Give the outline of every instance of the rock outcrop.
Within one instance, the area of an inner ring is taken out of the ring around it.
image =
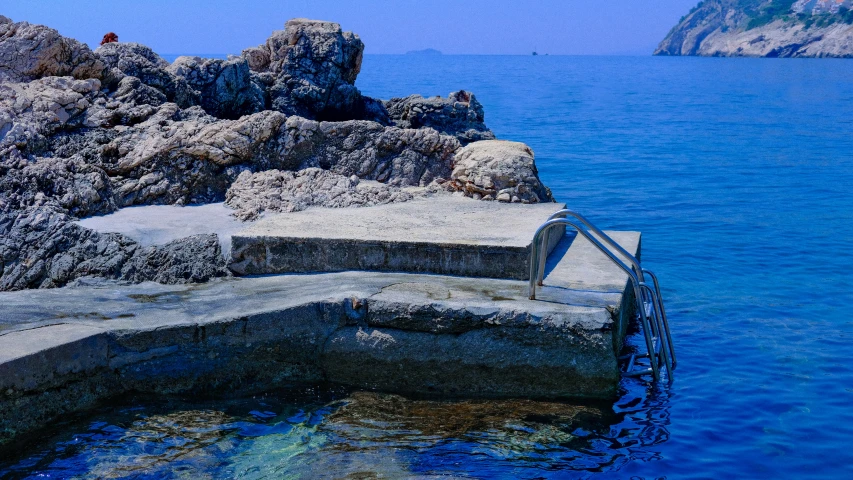
[[[425,98],[420,95],[414,95],[404,98],[394,98],[386,103],[388,114],[395,125],[404,128],[415,128],[428,127],[433,128],[441,133],[454,136],[464,144],[481,140],[492,140],[496,137],[486,126],[484,122],[484,111],[482,106],[477,100],[473,93],[462,90],[450,93],[447,99],[441,97]]]
[[[837,13],[805,14],[791,11],[791,2],[782,2],[722,0],[706,0],[701,2],[675,26],[655,50],[654,55],[742,56],[747,57],[853,57],[853,26]]]
[[[265,93],[259,81],[252,76],[247,61],[242,58],[234,58],[226,60],[182,56],[166,69],[176,77],[184,79],[199,100],[199,105],[209,114],[220,118],[237,119],[241,116],[265,110]]]
[[[364,46],[358,36],[350,32],[343,32],[337,23],[303,19],[294,19],[287,22],[284,30],[274,32],[265,44],[242,51],[252,71],[260,73],[269,85],[271,108],[287,115],[297,115],[305,118],[337,120],[362,118],[363,102],[360,93],[354,84],[361,67]]]
[[[0,290],[62,286],[79,278],[94,276],[135,282],[151,280],[167,283],[200,282],[228,274],[216,237],[195,236],[147,248],[122,235],[96,233],[72,222],[80,218],[108,213],[130,205],[207,203],[228,200],[240,218],[250,219],[265,211],[294,211],[313,205],[335,207],[382,204],[412,199],[411,187],[426,187],[429,192],[460,190],[473,197],[523,202],[550,201],[550,193],[538,181],[531,151],[524,146],[478,149],[476,140],[492,137],[483,123],[482,107],[469,92],[458,92],[440,101],[412,98],[389,102],[396,116],[392,121],[383,102],[361,95],[353,84],[361,66],[362,42],[334,23],[294,20],[260,47],[223,61],[184,56],[170,65],[143,44],[109,42],[95,51],[48,28],[0,17],[0,198]]]
[[[476,199],[496,200],[502,202],[525,203],[553,202],[550,190],[540,182],[535,164],[533,151],[524,143],[504,141],[483,141],[470,144],[456,154],[454,167],[449,184],[450,187]]]
[[[42,25],[33,25],[26,22],[13,23],[9,18],[0,15],[0,82],[14,82],[29,81],[48,76],[71,76],[78,79],[101,78],[104,72],[104,66],[96,55],[84,44],[75,40],[61,36],[56,30]]]

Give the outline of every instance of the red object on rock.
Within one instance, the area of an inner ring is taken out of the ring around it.
[[[118,36],[114,32],[110,32],[106,34],[105,34],[100,44],[101,45],[103,45],[107,43],[111,43],[118,42]]]

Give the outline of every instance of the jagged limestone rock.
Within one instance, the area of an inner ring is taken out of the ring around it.
[[[260,48],[247,50],[242,58],[224,60],[184,59],[170,66],[145,45],[111,42],[92,52],[44,27],[16,24],[0,16],[0,69],[18,76],[0,81],[0,290],[62,286],[81,277],[95,276],[132,281],[155,280],[169,283],[204,280],[227,273],[209,238],[191,238],[151,249],[117,234],[98,234],[72,223],[79,218],[107,213],[131,205],[208,203],[229,198],[247,218],[266,210],[293,210],[309,205],[342,206],[397,202],[413,194],[403,187],[460,188],[476,197],[480,182],[448,181],[455,166],[464,176],[514,179],[488,199],[509,192],[520,201],[545,200],[532,163],[532,153],[504,159],[474,155],[455,161],[462,144],[483,134],[482,107],[465,91],[438,102],[434,114],[406,117],[407,127],[392,126],[383,102],[362,96],[353,85],[361,65],[362,43],[330,22],[292,21]],[[13,44],[34,39],[45,42],[25,52],[23,63],[2,54]],[[66,73],[73,76],[20,77],[24,70],[34,75]],[[288,114],[266,108],[274,97]],[[55,47],[69,55],[46,55]],[[311,118],[292,115],[297,109]],[[317,121],[326,117],[344,121]]]
[[[230,276],[216,234],[199,234],[169,242],[164,245],[140,248],[135,251],[133,256],[123,264],[118,279],[134,282],[152,281],[169,284],[196,283],[204,282],[214,278]]]
[[[182,56],[177,59],[166,70],[174,76],[185,80],[189,87],[198,92],[199,104],[208,114],[221,118],[236,119],[244,115],[258,112],[265,109],[265,93],[260,82],[253,79],[247,61],[238,57],[227,60]]]
[[[101,83],[98,79],[76,80],[70,77],[45,77],[26,83],[18,83],[4,82],[0,83],[0,165],[16,161],[28,155],[38,155],[47,146],[47,137],[61,132],[81,127],[85,121],[87,111],[100,94]]]
[[[48,76],[71,76],[78,79],[101,79],[104,74],[104,65],[88,46],[76,40],[61,36],[55,29],[40,25],[34,25],[27,22],[14,23],[9,18],[0,16],[0,82],[14,82],[29,81]]]
[[[462,90],[450,93],[446,99],[439,97],[425,98],[420,95],[414,95],[404,98],[394,98],[385,103],[390,118],[396,126],[404,128],[412,128],[431,127],[444,134],[454,136],[464,144],[481,140],[492,140],[496,137],[486,126],[484,122],[484,111],[482,106],[477,100],[473,93]]]
[[[181,78],[177,78],[167,71],[168,63],[147,46],[136,43],[112,42],[101,46],[93,52],[105,64],[107,71],[104,76],[104,81],[108,86],[113,87],[125,76],[137,77],[141,82],[162,92],[170,102],[175,102],[184,109],[200,103],[199,93],[194,90]]]
[[[304,19],[294,19],[287,22],[284,30],[273,32],[265,44],[242,51],[252,71],[263,73],[271,73],[274,79],[269,91],[272,108],[288,115],[297,115],[312,119],[346,120],[364,118],[363,113],[365,109],[360,93],[354,84],[361,67],[364,46],[359,37],[351,32],[343,32],[338,23]]]

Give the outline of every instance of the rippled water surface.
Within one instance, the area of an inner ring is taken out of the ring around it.
[[[851,306],[853,295],[853,61],[600,57],[423,57],[367,55],[357,84],[366,94],[383,98],[417,93],[444,96],[460,87],[474,91],[486,110],[486,121],[499,137],[527,142],[535,151],[540,173],[557,198],[607,228],[642,230],[644,263],[660,275],[680,362],[674,384],[656,386],[625,379],[618,401],[597,405],[572,405],[535,402],[426,402],[385,395],[322,389],[305,392],[273,392],[260,397],[214,402],[124,400],[108,411],[69,423],[13,463],[0,464],[13,478],[41,474],[54,477],[221,478],[466,476],[480,478],[666,477],[671,478],[849,478],[853,473],[853,370]]]

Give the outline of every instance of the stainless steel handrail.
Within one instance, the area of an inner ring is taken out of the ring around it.
[[[656,352],[652,335],[652,328],[645,310],[644,291],[646,289],[653,293],[649,287],[640,281],[636,273],[588,231],[567,218],[556,218],[547,221],[538,228],[534,236],[531,246],[529,292],[529,300],[535,300],[536,288],[540,267],[544,271],[544,263],[538,263],[540,246],[543,236],[552,228],[559,225],[567,225],[574,228],[619,267],[628,274],[631,281],[640,317],[643,327],[643,331],[649,355],[652,373],[655,380],[659,379],[660,375]]]
[[[677,366],[677,364],[672,337],[661,294],[659,282],[657,276],[652,271],[645,269],[641,270],[652,279],[654,285],[657,304],[665,331],[672,363],[672,369],[674,370]]]
[[[562,209],[551,215],[548,220],[559,218],[563,218],[567,215],[574,217],[613,248],[630,262],[640,281],[646,281],[643,277],[643,270],[638,260],[610,237],[594,225],[585,217],[578,213],[568,209]],[[540,251],[540,265],[545,265],[547,258],[547,246]],[[544,278],[544,267],[540,271],[538,279],[538,285],[542,286]],[[549,236],[543,237],[543,245],[550,240]]]
[[[661,353],[668,372],[670,372],[669,379],[672,380],[671,372],[674,370],[674,365],[672,361],[672,354],[669,340],[663,338],[664,326],[658,307],[660,303],[657,298],[657,296],[652,289],[652,287],[645,283],[641,283],[641,287],[648,293],[651,298],[650,304],[655,322],[655,335],[661,343]]]

